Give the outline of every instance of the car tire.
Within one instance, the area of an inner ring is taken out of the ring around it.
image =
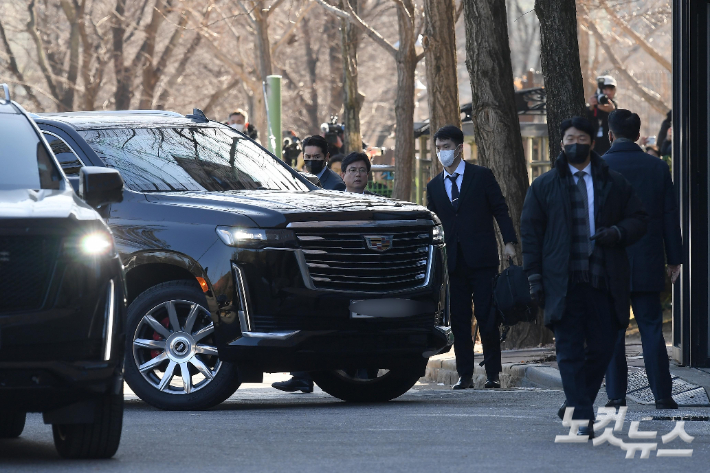
[[[424,372],[424,366],[417,360],[410,365],[393,368],[381,375],[370,379],[361,379],[351,376],[352,372],[344,371],[326,371],[312,372],[311,375],[315,383],[325,392],[336,398],[349,402],[367,403],[374,402],[385,402],[396,398],[407,392],[420,378]]]
[[[22,433],[25,425],[26,413],[17,411],[4,411],[0,411],[0,438],[6,439],[19,437]]]
[[[69,459],[102,459],[111,458],[117,451],[121,437],[123,414],[123,394],[110,394],[99,397],[94,422],[90,424],[53,424],[52,427],[55,446],[61,457]]]
[[[157,408],[167,410],[203,410],[221,403],[237,390],[240,384],[236,368],[233,364],[219,360],[214,337],[214,327],[204,294],[195,282],[182,280],[162,283],[147,290],[138,296],[128,308],[127,322],[125,380],[136,395],[149,404]],[[184,377],[183,370],[189,375]]]

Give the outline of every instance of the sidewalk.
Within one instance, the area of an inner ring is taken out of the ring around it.
[[[502,360],[503,370],[500,377],[501,388],[532,387],[561,390],[562,386],[560,374],[556,364],[554,347],[549,347],[502,351]],[[671,361],[670,370],[673,381],[673,397],[680,406],[691,407],[710,407],[710,400],[707,393],[710,392],[710,368],[699,369],[679,366]],[[641,344],[638,338],[627,337],[626,353],[629,370],[629,385],[627,397],[640,404],[653,404],[654,400],[645,373]],[[458,379],[453,349],[448,353],[434,357],[429,360],[423,381],[447,386],[453,385]],[[480,345],[476,345],[475,352],[474,389],[482,389],[486,379],[484,368],[478,365],[483,359]],[[668,346],[669,355],[672,349]]]

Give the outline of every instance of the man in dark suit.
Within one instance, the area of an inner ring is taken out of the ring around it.
[[[492,311],[492,281],[498,270],[499,262],[498,248],[493,220],[496,219],[505,243],[505,257],[514,257],[517,239],[508,208],[499,186],[491,169],[463,162],[463,133],[458,127],[447,125],[438,130],[434,137],[438,158],[445,169],[427,184],[427,207],[437,214],[443,225],[448,257],[448,268],[450,280],[450,305],[452,330],[455,338],[454,348],[459,379],[453,389],[463,389],[473,387],[472,380],[474,361],[472,333],[472,300],[481,336],[487,380],[486,388],[500,388],[499,375],[501,368],[500,336],[495,315]]]
[[[329,169],[327,165],[330,158],[328,151],[328,143],[325,138],[318,135],[314,135],[304,139],[302,143],[304,156],[304,162],[305,168],[308,172],[317,176],[324,190],[333,190],[344,191],[346,188],[345,184],[340,176]]]
[[[679,213],[669,167],[664,161],[644,153],[635,142],[639,139],[641,122],[638,115],[620,108],[609,115],[609,137],[613,144],[604,157],[610,168],[622,174],[632,185],[649,215],[648,229],[646,234],[640,241],[626,248],[631,270],[630,293],[631,303],[641,336],[645,367],[651,389],[654,395],[657,409],[677,409],[677,405],[671,396],[672,385],[665,342],[662,331],[662,310],[659,293],[665,288],[665,268],[674,283],[679,273],[682,257],[682,242]],[[625,354],[625,325],[619,333],[614,355],[606,373],[606,389],[609,400],[608,407],[626,406],[627,376],[628,372]]]
[[[638,241],[645,234],[647,216],[639,199],[626,179],[613,170],[593,151],[595,128],[586,118],[574,117],[561,123],[563,151],[555,162],[554,168],[534,180],[526,195],[521,218],[524,267],[529,279],[531,295],[544,310],[544,324],[554,331],[558,365],[567,402],[558,413],[562,418],[566,407],[574,408],[573,419],[586,420],[587,424],[579,427],[579,435],[593,436],[594,403],[613,352],[619,328],[629,325],[629,269],[625,247]]]

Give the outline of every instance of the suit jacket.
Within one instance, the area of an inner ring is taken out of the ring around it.
[[[484,167],[466,163],[459,196],[459,210],[455,210],[446,192],[443,172],[432,179],[427,185],[427,208],[437,214],[443,225],[448,258],[448,268],[450,272],[455,271],[458,249],[460,247],[467,265],[472,268],[497,267],[499,263],[498,248],[493,220],[495,216],[505,243],[517,243],[514,227],[508,212],[508,208],[499,186],[491,170]]]
[[[641,240],[627,248],[631,274],[630,286],[632,291],[663,291],[665,284],[665,258],[670,265],[682,264],[682,242],[679,212],[669,166],[662,160],[644,153],[639,146],[631,142],[615,142],[610,149],[603,157],[611,169],[620,173],[629,181],[642,202],[649,217],[647,233]]]
[[[319,179],[322,187],[327,190],[333,190],[344,191],[346,187],[341,177],[332,171],[327,167]]]

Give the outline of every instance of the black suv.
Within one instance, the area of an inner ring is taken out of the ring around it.
[[[92,202],[98,207],[120,200],[123,184],[117,170],[86,167],[77,175],[83,200],[76,195],[35,124],[18,104],[10,101],[7,86],[3,84],[4,100],[0,100],[0,159],[3,171],[0,175],[0,438],[18,437],[24,429],[26,412],[42,412],[45,423],[52,424],[55,444],[61,456],[72,458],[105,458],[113,456],[118,447],[122,430],[125,297],[123,269],[109,229],[97,212],[84,201]]]
[[[126,185],[123,202],[110,205],[103,214],[112,230],[125,267],[128,296],[126,381],[136,394],[151,405],[166,409],[203,409],[223,401],[245,382],[261,382],[264,372],[311,371],[318,386],[335,397],[352,401],[390,400],[406,392],[423,375],[427,358],[449,349],[453,341],[448,321],[448,290],[442,229],[436,216],[421,206],[374,196],[358,196],[318,188],[243,134],[205,118],[198,109],[191,115],[153,111],[64,113],[33,116],[70,178],[76,180],[83,166],[106,166],[120,171]]]

